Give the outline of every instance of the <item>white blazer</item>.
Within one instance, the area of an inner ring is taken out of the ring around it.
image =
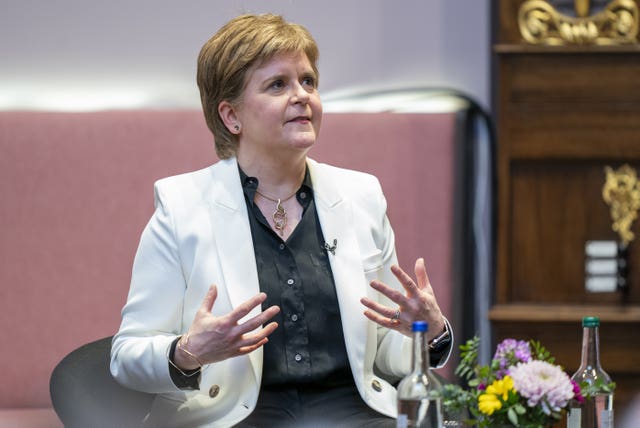
[[[188,426],[229,427],[247,417],[255,408],[262,376],[263,348],[248,354],[205,366],[202,371],[199,391],[179,391],[170,378],[167,357],[171,343],[177,336],[186,332],[210,285],[217,284],[219,294],[211,312],[218,315],[225,314],[260,291],[250,226],[236,159],[221,160],[209,168],[157,181],[155,188],[155,212],[143,232],[134,263],[128,300],[122,311],[122,325],[112,341],[111,372],[120,383],[133,389],[158,394],[146,421],[151,426]],[[328,253],[337,291],[346,347],[353,376],[360,394],[368,405],[379,412],[392,417],[396,417],[396,389],[390,384],[410,371],[411,339],[393,331],[378,327],[364,316],[360,298],[365,295],[378,300],[387,300],[368,285],[371,280],[378,279],[392,286],[402,288],[390,271],[390,265],[397,263],[393,233],[386,215],[386,202],[378,180],[371,175],[321,164],[309,159],[308,163],[319,220],[326,240],[330,242],[337,238],[335,254]],[[256,315],[260,309],[256,308],[249,316]]]

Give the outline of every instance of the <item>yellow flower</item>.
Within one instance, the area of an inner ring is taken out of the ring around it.
[[[479,396],[478,401],[478,409],[483,413],[490,416],[497,410],[499,410],[502,406],[502,402],[494,395],[485,393]]]
[[[512,378],[510,376],[506,376],[501,380],[497,380],[487,387],[484,393],[479,396],[478,401],[478,407],[481,412],[487,415],[492,415],[497,410],[501,409],[502,405],[502,402],[507,400],[509,391],[513,390],[514,386]]]
[[[514,389],[514,383],[512,378],[507,375],[502,380],[498,380],[494,381],[491,385],[487,387],[486,392],[488,394],[492,394],[498,396],[502,396],[502,399],[506,401],[508,397],[508,392]]]

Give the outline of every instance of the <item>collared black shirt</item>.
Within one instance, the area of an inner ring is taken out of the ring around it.
[[[308,171],[296,197],[303,208],[302,218],[287,241],[283,241],[279,233],[271,229],[264,215],[253,201],[259,183],[256,177],[248,177],[240,171],[249,217],[261,290],[268,295],[262,309],[278,304],[281,310],[273,319],[280,325],[269,337],[269,342],[264,346],[263,387],[278,386],[287,384],[328,386],[353,383],[345,345],[337,295],[323,235],[314,202],[312,185]]]

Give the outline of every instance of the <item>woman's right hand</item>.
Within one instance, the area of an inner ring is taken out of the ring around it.
[[[281,310],[278,306],[272,306],[242,323],[238,322],[256,307],[261,305],[266,299],[266,293],[259,293],[237,307],[226,315],[217,317],[212,314],[211,310],[217,298],[217,287],[212,284],[195,316],[194,320],[187,333],[179,341],[174,354],[174,363],[179,367],[185,370],[197,369],[201,364],[209,364],[240,355],[248,354],[268,342],[268,337],[279,325],[275,322],[266,323]],[[259,331],[253,331],[263,325]]]

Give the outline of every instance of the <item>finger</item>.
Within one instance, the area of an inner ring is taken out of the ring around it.
[[[398,309],[390,308],[387,306],[383,305],[368,298],[362,298],[361,303],[368,308],[378,313],[387,318],[393,318],[397,310]]]
[[[261,341],[266,338],[271,334],[278,328],[279,324],[276,322],[271,322],[265,326],[257,333],[244,335],[242,341],[241,346],[250,346],[253,342]]]
[[[383,316],[375,312],[369,310],[365,310],[364,313],[365,317],[383,327],[391,329],[398,330],[401,328],[401,324],[399,320],[395,320],[385,316]]]
[[[232,323],[236,323],[248,314],[255,308],[260,305],[265,301],[267,297],[265,293],[261,292],[239,305],[232,311],[228,315]]]
[[[243,355],[252,352],[262,346],[268,342],[268,338],[263,338],[261,341],[253,345],[240,347],[238,350],[238,355]]]
[[[414,270],[416,277],[417,281],[417,285],[419,289],[424,290],[431,291],[431,286],[429,278],[426,269],[425,263],[423,258],[418,258],[416,261]]]
[[[262,329],[256,334],[252,334],[244,335],[241,340],[237,344],[240,350],[248,350],[245,352],[250,352],[256,349],[261,346],[268,341],[268,336],[274,332],[278,327],[278,323],[274,322],[271,322]]]
[[[406,303],[406,298],[404,294],[400,291],[390,287],[379,281],[375,280],[370,283],[371,287],[385,296],[395,303],[401,306]]]
[[[280,312],[280,308],[274,305],[264,311],[258,315],[246,321],[239,326],[240,328],[239,333],[242,334],[247,332],[252,331],[266,323],[269,320],[278,313]]]
[[[217,288],[215,284],[212,284],[206,294],[202,302],[200,310],[201,310],[207,313],[210,313],[217,298]]]
[[[407,273],[398,266],[396,265],[391,267],[392,272],[396,277],[402,285],[409,295],[415,295],[419,290],[414,281]]]

